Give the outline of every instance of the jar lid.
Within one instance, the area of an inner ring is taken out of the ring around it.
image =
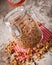
[[[26,0],[7,0],[8,3],[12,6],[21,6],[24,2]]]

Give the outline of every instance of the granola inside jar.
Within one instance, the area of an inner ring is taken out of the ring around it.
[[[23,10],[21,13],[20,11],[20,15],[18,12],[18,14],[15,12],[16,15],[12,15],[12,18],[11,15],[8,21],[9,23],[9,27],[11,28],[12,36],[14,37],[15,41],[19,46],[19,47],[24,48],[32,48],[36,46],[37,44],[38,43],[39,43],[42,37],[42,33],[38,25],[32,17],[25,11],[25,13]]]

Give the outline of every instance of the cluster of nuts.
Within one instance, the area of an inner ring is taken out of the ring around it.
[[[20,62],[17,60],[16,60],[15,56],[11,61],[10,59],[10,63],[7,64],[12,65],[23,65],[24,63],[24,65],[27,63],[25,62],[30,62],[34,63],[34,65],[37,63],[34,61],[34,58],[30,57],[27,59]],[[30,65],[30,64],[26,64],[28,65]]]
[[[10,65],[19,65],[17,60],[15,58],[10,61]]]
[[[48,51],[49,47],[50,47],[48,42],[47,41],[44,45],[43,43],[37,44],[37,46],[36,53],[34,54],[36,59],[40,60],[38,59],[42,58],[43,54],[44,54]]]
[[[32,49],[28,48],[30,49],[26,49],[28,50],[24,53],[24,56],[29,55],[29,57],[33,57],[31,56],[33,55],[37,56],[34,58],[38,59],[42,58],[42,55],[46,53],[48,50],[50,46],[48,42],[44,43],[46,44],[41,43],[37,44],[37,46]],[[21,52],[17,52],[15,55],[15,57],[17,57],[21,55]],[[33,52],[34,52],[34,53],[33,54]]]
[[[6,46],[5,50],[7,55],[10,55],[14,53],[14,47],[16,44],[13,40],[12,42],[8,42],[10,43]]]

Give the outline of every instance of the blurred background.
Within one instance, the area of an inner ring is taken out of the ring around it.
[[[4,16],[10,11],[14,8],[15,7],[13,7],[8,4],[7,0],[0,0],[0,17],[1,15]]]
[[[31,4],[29,5],[33,4],[34,3],[34,6],[39,9],[41,13],[43,13],[48,16],[51,17],[52,17],[52,0],[25,0],[27,1],[26,5],[27,5]],[[8,0],[0,0],[0,15],[4,15],[8,13],[10,11],[16,7],[14,7],[9,5],[7,1]],[[33,2],[33,3],[32,3],[32,2]]]
[[[38,20],[39,18],[39,22],[40,21],[44,24],[45,24],[46,27],[52,31],[52,0],[24,0],[26,1],[25,6],[29,5],[30,6],[31,4],[32,8],[33,6],[32,11],[34,11],[35,13],[36,14],[35,17],[36,15]],[[0,17],[2,17],[6,16],[7,12],[8,13],[15,8],[17,7],[10,6],[7,1],[8,0],[0,0]],[[37,11],[35,12],[35,11],[36,9]]]

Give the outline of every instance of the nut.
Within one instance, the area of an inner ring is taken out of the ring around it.
[[[30,57],[25,60],[28,62],[32,61],[31,60],[31,57]]]
[[[16,44],[14,41],[13,42],[9,42],[9,43],[5,49],[6,49],[7,56],[8,55],[13,54],[14,53],[14,49],[13,48]]]
[[[38,45],[37,43],[37,48],[41,49],[43,47],[42,44],[43,43],[39,43]]]
[[[10,61],[10,65],[19,65],[17,60],[15,59],[14,59]]]
[[[41,54],[40,53],[36,53],[36,59],[40,59],[41,58]]]
[[[31,61],[34,62],[34,58],[31,58]]]

